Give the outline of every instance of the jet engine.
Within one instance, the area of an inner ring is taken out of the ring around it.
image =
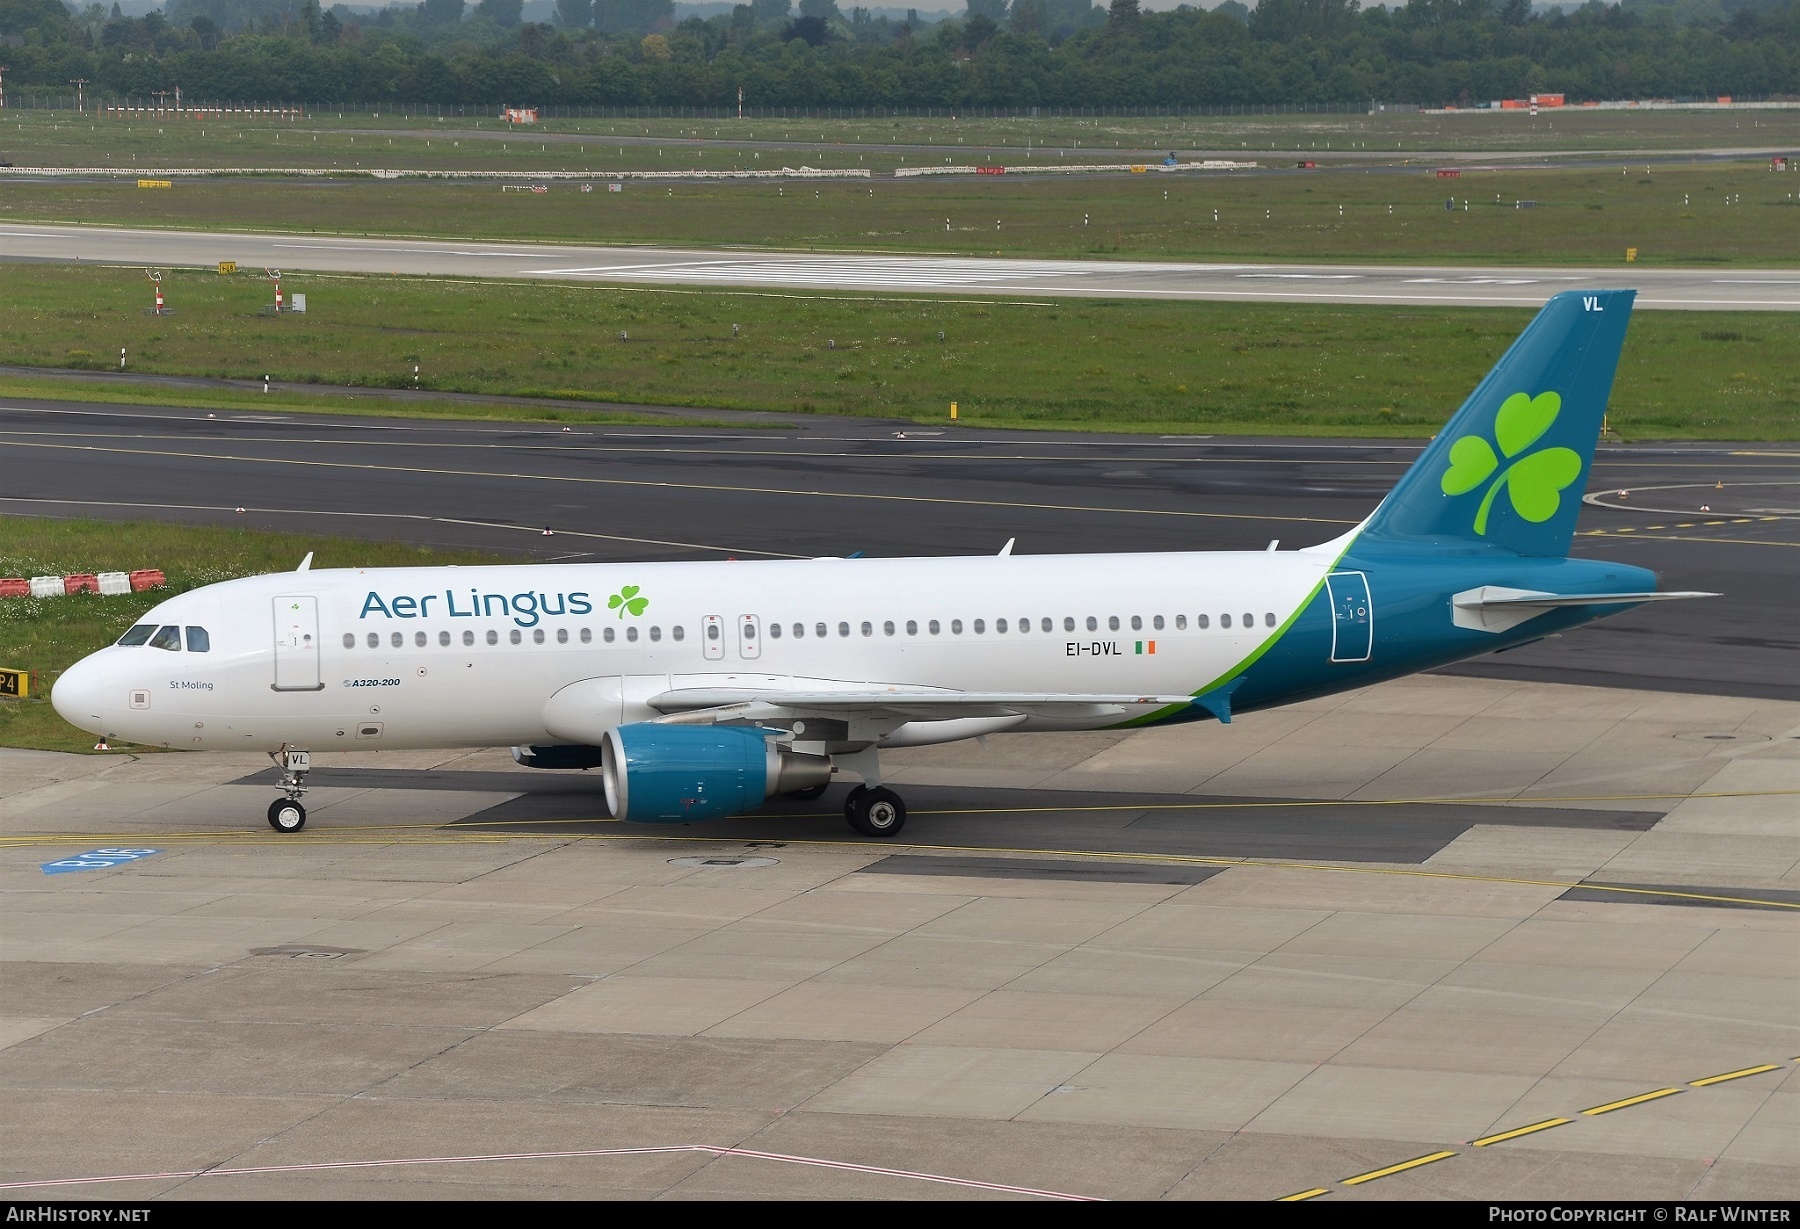
[[[600,747],[604,787],[609,810],[616,819],[640,822],[680,822],[729,815],[754,809],[770,796],[829,784],[832,771],[829,757],[791,752],[777,744],[771,732],[752,727],[715,725],[695,726],[643,722],[608,729]]]

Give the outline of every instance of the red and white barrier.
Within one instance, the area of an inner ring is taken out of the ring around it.
[[[165,586],[167,577],[160,569],[143,569],[129,572],[78,573],[61,576],[42,576],[29,578],[0,578],[0,597],[46,597],[87,593],[114,595],[145,591]]]

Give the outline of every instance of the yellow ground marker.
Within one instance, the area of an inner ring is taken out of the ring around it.
[[[1509,1131],[1488,1136],[1472,1141],[1472,1145],[1478,1147],[1486,1146],[1532,1134],[1541,1131],[1568,1124],[1574,1120],[1559,1117],[1545,1120]]]
[[[1414,1158],[1397,1164],[1344,1179],[1341,1184],[1347,1186],[1354,1186],[1459,1155],[1454,1150],[1446,1150]]]
[[[1579,1111],[1582,1115],[1589,1116],[1602,1114],[1680,1093],[1683,1089],[1675,1087],[1669,1087]]]
[[[1329,1193],[1328,1189],[1317,1187],[1278,1198],[1276,1202],[1294,1202],[1308,1200]]]
[[[1690,1082],[1690,1087],[1700,1088],[1778,1069],[1780,1065],[1771,1063],[1742,1069],[1708,1077]]]

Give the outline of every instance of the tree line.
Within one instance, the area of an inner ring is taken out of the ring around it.
[[[8,90],[56,89],[85,78],[89,95],[143,99],[178,87],[191,102],[261,100],[730,108],[741,94],[749,107],[1176,107],[1394,103],[1465,105],[1550,91],[1570,99],[1800,96],[1800,0],[1638,0],[1537,13],[1527,0],[1408,0],[1403,5],[1362,7],[1357,0],[1274,0],[1150,14],[1134,0],[1113,0],[1105,10],[1085,0],[969,0],[966,14],[934,25],[841,9],[831,0],[755,0],[712,18],[675,21],[671,0],[558,0],[553,23],[522,22],[522,0],[436,0],[374,12],[301,0],[169,0],[166,10],[132,19],[94,3],[77,13],[57,0],[0,0],[0,50]]]

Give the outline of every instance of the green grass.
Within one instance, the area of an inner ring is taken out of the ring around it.
[[[497,117],[436,119],[399,108],[376,115],[323,111],[289,122],[245,116],[202,120],[13,110],[0,118],[0,156],[21,166],[288,166],[360,171],[388,167],[501,170],[714,168],[774,164],[890,169],[902,159],[942,161],[941,148],[1014,150],[1014,159],[1178,151],[1253,156],[1291,153],[1355,158],[1404,157],[1426,152],[1569,153],[1736,148],[1792,148],[1800,143],[1800,111],[1632,111],[1573,108],[1532,117],[1516,112],[1406,113],[1165,118],[867,119],[829,120],[549,119],[534,127],[509,127]]]
[[[149,608],[175,594],[235,577],[289,570],[309,551],[316,553],[316,566],[391,566],[509,562],[495,555],[300,535],[213,528],[0,516],[0,575],[8,578],[160,567],[169,579],[166,589],[116,596],[76,595],[51,598],[0,598],[0,665],[32,671],[32,695],[25,700],[0,699],[0,746],[60,751],[90,751],[94,737],[67,725],[48,704],[55,679],[74,661],[111,643]]]
[[[322,275],[290,276],[283,288],[309,294],[309,314],[275,319],[258,314],[267,283],[197,271],[172,271],[164,282],[175,317],[148,316],[149,287],[136,270],[21,264],[8,267],[0,318],[8,360],[23,365],[111,369],[123,345],[132,369],[144,372],[396,387],[410,385],[415,362],[428,389],[721,409],[815,412],[942,422],[953,400],[966,424],[1094,430],[1410,436],[1430,434],[1456,408],[1533,314],[1525,309],[1453,309],[1077,300],[1054,302],[649,289]],[[1634,318],[1612,404],[1612,425],[1628,438],[1791,439],[1800,416],[1800,313],[1644,312]]]
[[[623,192],[581,193],[573,183],[552,183],[544,195],[504,191],[497,183],[393,181],[177,180],[169,190],[140,190],[134,182],[0,182],[0,215],[11,220],[177,228],[473,238],[1079,258],[1619,265],[1631,246],[1646,265],[1800,265],[1800,174],[1773,174],[1760,162],[1629,170],[1465,170],[1457,180],[1439,180],[1430,164],[1405,170],[1036,178],[1009,176],[894,181],[626,183]],[[220,243],[219,258],[233,259],[229,244]]]

